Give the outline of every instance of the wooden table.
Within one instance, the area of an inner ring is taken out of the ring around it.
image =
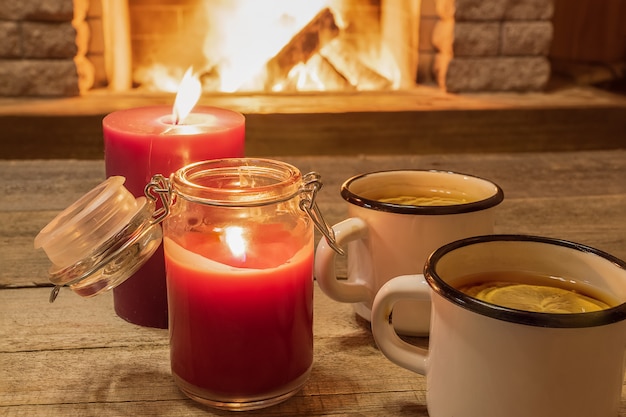
[[[44,253],[33,250],[33,238],[58,212],[104,179],[103,161],[53,160],[5,161],[0,165],[0,416],[93,416],[152,415],[183,416],[232,415],[205,408],[186,398],[176,387],[170,375],[167,331],[139,327],[125,322],[114,315],[111,294],[84,300],[64,288],[54,304],[47,303],[50,289],[46,274],[49,265]],[[347,214],[337,191],[342,181],[355,174],[372,170],[410,167],[445,169],[474,174],[496,181],[505,190],[505,199],[497,215],[496,231],[500,233],[527,233],[567,239],[591,245],[626,260],[626,150],[551,153],[488,154],[281,158],[305,171],[316,170],[322,174],[325,184],[318,201],[329,222],[336,223]],[[334,302],[315,288],[315,363],[310,380],[296,396],[277,406],[247,414],[271,416],[317,415],[368,416],[427,416],[425,401],[425,379],[388,362],[377,349],[367,324],[357,318],[349,305]],[[626,401],[622,400],[620,416],[626,416]]]

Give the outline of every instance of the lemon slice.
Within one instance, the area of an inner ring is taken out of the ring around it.
[[[505,307],[533,312],[552,313],[580,313],[597,311],[611,307],[606,303],[573,291],[551,286],[521,284],[502,282],[493,282],[472,287],[464,290],[467,294],[484,301]]]

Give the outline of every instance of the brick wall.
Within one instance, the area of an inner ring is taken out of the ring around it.
[[[418,45],[418,65],[417,80],[418,84],[422,84],[431,85],[436,83],[433,73],[433,65],[437,51],[432,41],[432,34],[435,26],[440,19],[436,9],[436,0],[421,0],[421,10],[419,26]]]
[[[0,95],[9,96],[60,96],[75,95],[79,93],[77,72],[74,60],[77,50],[75,29],[72,25],[73,13],[73,0],[42,1],[30,0],[5,1],[0,9],[0,83]]]
[[[203,17],[194,15],[193,11],[197,9],[198,0],[178,0],[174,2],[170,0],[129,0],[130,23],[132,30],[130,39],[133,65],[133,70],[144,67],[150,67],[156,63],[188,62],[197,69],[200,63],[204,63],[204,59],[195,57],[202,48],[205,33],[201,30],[207,30],[207,24]],[[181,65],[183,71],[190,65]]]
[[[544,88],[550,76],[550,65],[548,59],[553,32],[552,22],[553,0],[434,0],[435,12],[438,18],[432,26],[432,43],[436,52],[432,62],[433,77],[440,86],[450,92],[489,91],[529,91],[540,90]]]
[[[101,0],[5,0],[0,8],[0,96],[32,96],[41,97],[74,96],[94,86],[106,86],[106,76],[104,72],[104,51],[101,26]]]

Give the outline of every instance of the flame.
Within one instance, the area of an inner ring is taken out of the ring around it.
[[[246,250],[246,242],[243,236],[244,232],[243,228],[236,226],[229,226],[224,229],[225,241],[229,248],[233,256],[241,260],[245,260]]]
[[[193,108],[201,96],[202,88],[201,82],[197,76],[193,74],[192,68],[190,66],[187,70],[180,83],[173,107],[173,111],[172,120],[175,125],[182,124]]]
[[[274,0],[269,8],[267,3],[256,0],[239,0],[235,9],[231,3],[223,3],[232,6],[219,8],[213,7],[207,8],[205,12],[213,30],[205,40],[204,55],[215,60],[220,69],[220,91],[232,92],[245,88],[245,83],[261,73],[267,60],[278,53],[294,34],[312,18],[325,4],[327,0]],[[238,31],[232,28],[247,28]]]
[[[158,45],[156,56],[134,70],[134,79],[142,88],[171,92],[178,91],[173,111],[173,124],[181,124],[203,91],[239,92],[344,91],[400,89],[404,74],[391,50],[391,40],[367,22],[380,21],[380,16],[372,14],[375,8],[364,7],[355,9],[359,13],[352,13],[350,7],[338,0],[272,0],[270,7],[267,2],[256,0],[199,0],[193,11],[195,18],[179,35],[192,42],[188,52],[182,55],[179,43]],[[296,46],[303,50],[313,45],[298,41],[290,45],[296,35],[327,7],[332,13],[334,21],[341,33],[332,40],[324,40],[307,60],[273,61],[285,46]],[[176,91],[176,84],[187,65],[193,65],[196,71],[195,77],[189,67]],[[178,104],[180,95],[195,94],[195,99],[185,98],[185,104]],[[271,70],[277,64],[290,73]]]

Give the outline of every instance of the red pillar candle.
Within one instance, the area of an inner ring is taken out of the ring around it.
[[[245,120],[243,115],[234,111],[213,107],[198,106],[181,122],[175,124],[171,106],[149,106],[112,112],[103,119],[106,177],[117,175],[126,177],[125,187],[137,197],[143,195],[145,186],[155,174],[169,175],[187,164],[198,161],[231,157],[242,157],[244,153]],[[163,251],[160,247],[153,257],[130,278],[113,290],[115,311],[119,316],[132,323],[151,327],[166,328],[168,323],[167,304]]]

